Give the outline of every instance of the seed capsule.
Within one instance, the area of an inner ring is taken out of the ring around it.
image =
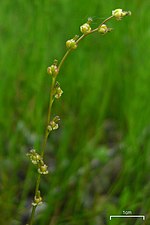
[[[86,23],[81,26],[80,27],[80,31],[84,34],[86,34],[90,32],[91,30],[91,28],[89,24],[87,23]]]
[[[111,29],[109,28],[104,24],[103,24],[99,27],[98,28],[98,32],[101,34],[105,34]]]
[[[125,16],[129,15],[130,17],[131,13],[130,11],[124,11],[121,9],[116,9],[112,11],[112,16],[113,16],[117,19],[115,20],[120,20]]]
[[[71,40],[66,41],[66,46],[68,49],[72,49],[73,50],[77,48],[77,45],[75,40],[73,39],[69,39]]]
[[[55,77],[58,73],[58,69],[56,65],[51,65],[51,66],[47,68],[47,72],[50,76],[51,75]]]

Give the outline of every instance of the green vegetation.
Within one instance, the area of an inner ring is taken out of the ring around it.
[[[33,147],[40,149],[46,121],[50,84],[46,69],[57,57],[59,61],[65,52],[65,42],[75,34],[79,33],[79,26],[85,22],[88,16],[92,16],[97,25],[110,14],[112,9],[119,8],[132,11],[132,18],[127,18],[117,23],[113,20],[109,22],[110,27],[114,27],[115,31],[105,36],[94,34],[83,41],[81,46],[67,59],[58,78],[64,93],[58,104],[54,104],[54,114],[59,112],[61,121],[59,130],[51,135],[48,141],[45,160],[50,172],[49,176],[44,176],[41,186],[41,191],[44,196],[45,203],[38,207],[39,211],[37,215],[35,224],[42,225],[66,224],[71,225],[101,225],[105,224],[112,225],[124,225],[133,224],[133,220],[127,221],[120,219],[109,221],[109,214],[121,214],[123,210],[131,210],[135,214],[145,214],[147,219],[143,225],[148,225],[150,214],[149,190],[150,186],[149,178],[150,162],[149,150],[150,144],[150,110],[149,101],[150,95],[149,91],[150,81],[149,73],[150,69],[148,44],[150,36],[149,23],[148,0],[128,3],[124,1],[117,7],[116,2],[88,1],[47,1],[2,0],[0,10],[0,47],[1,51],[0,70],[1,75],[0,90],[0,161],[0,210],[1,214],[0,225],[25,225],[29,214],[35,185],[36,173],[25,154]],[[141,221],[135,219],[134,224],[139,225]]]

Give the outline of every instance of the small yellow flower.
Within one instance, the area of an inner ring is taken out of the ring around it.
[[[42,197],[40,195],[40,191],[38,191],[37,196],[34,197],[34,201],[32,203],[33,206],[36,206],[42,204]]]
[[[124,16],[131,15],[131,12],[129,11],[124,11],[121,9],[116,9],[112,11],[112,17],[113,15],[116,19],[117,20],[121,20]]]
[[[63,93],[62,89],[59,87],[56,88],[55,98],[59,99]]]
[[[51,121],[50,124],[52,130],[54,130],[58,129],[58,125],[55,121]]]
[[[58,67],[55,65],[51,65],[51,66],[47,68],[47,72],[49,75],[56,76],[58,73]]]
[[[98,32],[102,34],[104,34],[108,32],[108,27],[104,24],[103,24],[99,27],[98,28]]]
[[[66,42],[66,46],[68,49],[72,49],[73,50],[77,48],[77,45],[75,40],[73,39],[68,40]]]
[[[32,163],[36,165],[37,164],[42,160],[41,156],[37,153],[36,153],[35,149],[32,149],[32,151],[31,149],[29,153],[27,153],[27,157],[28,155]]]
[[[98,31],[99,33],[104,35],[105,34],[108,32],[112,31],[112,28],[108,28],[105,24],[102,24],[102,25],[98,27]]]
[[[55,116],[51,122],[50,120],[50,124],[49,124],[47,129],[49,130],[49,131],[58,129],[59,125],[58,127],[58,123],[60,120],[59,116]]]
[[[89,24],[87,23],[86,23],[81,26],[80,27],[80,31],[84,34],[86,34],[90,32],[91,30],[91,28]]]
[[[43,175],[48,174],[48,172],[47,165],[45,164],[41,165],[40,165],[38,169],[38,172],[41,174],[45,174]]]

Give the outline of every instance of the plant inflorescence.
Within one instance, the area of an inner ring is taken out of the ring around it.
[[[32,225],[33,223],[34,218],[36,209],[38,205],[42,204],[42,197],[40,191],[40,184],[41,176],[44,175],[48,174],[48,166],[45,164],[44,159],[44,155],[48,137],[52,131],[56,130],[59,126],[58,124],[60,119],[58,115],[53,118],[51,118],[52,106],[55,99],[59,99],[63,93],[63,92],[58,81],[57,82],[57,77],[59,73],[61,68],[69,54],[78,47],[79,42],[87,36],[93,33],[97,32],[101,34],[102,35],[104,35],[109,32],[112,31],[112,28],[109,28],[105,23],[109,21],[110,19],[115,18],[116,20],[120,20],[124,17],[128,15],[132,15],[130,11],[124,11],[121,9],[116,9],[112,11],[112,15],[104,20],[97,28],[93,29],[91,27],[92,20],[90,17],[87,21],[87,22],[80,26],[81,35],[76,35],[72,38],[66,41],[66,46],[67,50],[59,64],[57,60],[54,60],[53,64],[47,68],[47,73],[51,76],[52,80],[51,84],[50,95],[48,111],[47,122],[41,150],[41,152],[37,153],[35,149],[29,150],[31,151],[27,154],[33,164],[36,166],[38,175],[37,176],[35,191],[32,204],[32,209],[29,221],[27,225]]]

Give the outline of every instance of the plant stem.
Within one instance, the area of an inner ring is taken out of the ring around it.
[[[57,78],[52,78],[52,82],[50,92],[50,97],[48,111],[47,121],[47,125],[49,124],[51,116],[51,110],[53,102],[53,90],[55,85],[56,79]],[[44,154],[46,145],[48,136],[47,130],[47,126],[46,125],[45,133],[42,145],[41,155],[43,158]],[[34,197],[35,195],[36,197],[39,190],[39,189],[41,174],[38,174],[36,182],[35,193]],[[31,215],[29,222],[29,225],[32,225],[33,224],[33,220],[35,213],[36,206],[32,206],[32,210]]]
[[[56,78],[58,75],[62,66],[70,53],[72,50],[73,49],[68,49],[70,50],[67,50],[63,57],[58,66],[58,72],[57,76],[53,77],[52,78],[52,82],[51,84],[49,105],[48,110],[47,121],[46,126],[45,133],[42,145],[41,154],[41,156],[43,159],[48,137],[49,134],[47,130],[47,126],[49,125],[51,117],[52,106],[53,102],[53,91],[55,86],[56,80]],[[89,33],[81,35],[77,40],[76,42],[77,44],[83,39],[87,36],[93,33],[98,31],[98,27],[107,22],[115,16],[110,16],[101,23],[97,28],[90,31]],[[35,212],[37,205],[33,205],[32,208],[32,210],[28,225],[32,225],[34,220]],[[41,175],[42,174],[38,174],[36,182],[35,193],[34,197],[35,195],[36,197],[39,190]]]
[[[29,221],[29,225],[32,225],[33,223],[35,213],[36,207],[37,206],[33,206],[32,209],[31,216]]]
[[[90,33],[90,34],[98,31],[98,27],[99,27],[107,22],[114,17],[113,15],[109,17],[104,20],[97,28],[92,30]]]
[[[41,155],[43,158],[44,154],[44,153],[47,141],[48,136],[47,127],[50,121],[51,117],[51,112],[53,101],[53,90],[55,85],[56,79],[54,76],[52,79],[52,82],[50,92],[50,97],[48,111],[47,120],[45,132],[44,138],[42,146]]]
[[[60,71],[60,69],[67,57],[71,51],[71,49],[69,49],[65,54],[62,59],[60,63],[59,62],[58,71]]]

